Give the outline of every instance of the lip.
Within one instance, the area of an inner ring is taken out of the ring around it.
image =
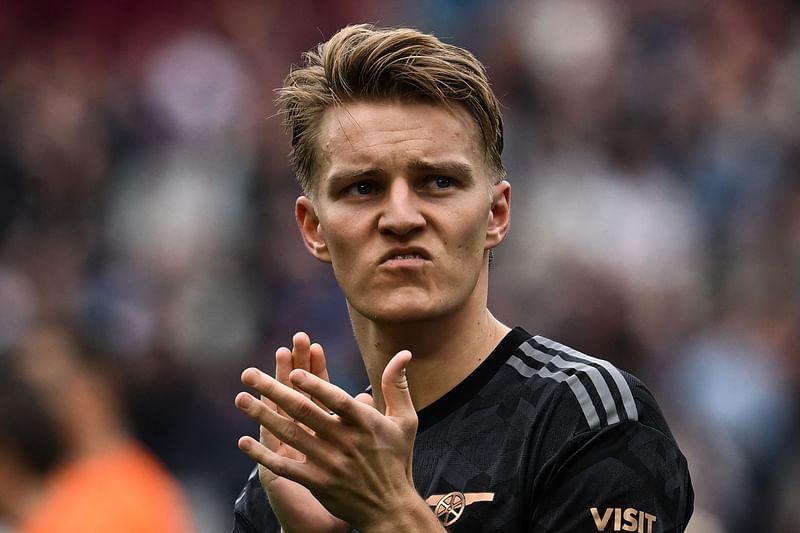
[[[407,262],[430,261],[431,258],[429,253],[424,248],[416,247],[402,247],[398,248],[394,248],[382,255],[378,263],[379,265],[383,265],[390,261],[395,262]],[[408,256],[411,255],[419,256],[414,258],[406,258],[400,259],[400,256]]]

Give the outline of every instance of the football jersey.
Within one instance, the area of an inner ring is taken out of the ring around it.
[[[418,412],[419,424],[414,446],[413,477],[416,489],[449,532],[521,532],[566,533],[606,532],[675,533],[684,531],[693,509],[693,493],[687,465],[654,398],[641,381],[604,360],[591,357],[540,336],[532,336],[520,327],[509,332],[484,362],[463,381],[432,404]],[[234,533],[278,533],[280,528],[254,470],[234,506]]]

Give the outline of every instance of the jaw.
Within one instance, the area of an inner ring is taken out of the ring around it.
[[[431,320],[452,310],[445,307],[446,298],[436,297],[436,292],[427,287],[415,285],[407,285],[386,290],[376,290],[373,286],[371,294],[362,291],[360,298],[348,299],[348,306],[365,319],[378,324],[395,324],[412,323]]]
[[[462,272],[454,272],[447,276],[439,276],[435,278],[429,276],[409,277],[402,279],[383,277],[369,282],[345,295],[352,320],[359,319],[371,322],[378,327],[396,327],[406,325],[412,326],[416,329],[429,326],[438,329],[435,324],[449,317],[456,318],[485,308],[487,304],[488,282],[488,267],[475,274],[475,278],[465,283]],[[447,282],[451,279],[457,279],[458,283]]]
[[[488,258],[486,254],[480,263],[471,265],[466,260],[441,262],[425,260],[424,265],[405,268],[372,268],[367,272],[352,268],[334,268],[334,273],[345,296],[349,307],[353,309],[351,316],[358,315],[377,324],[391,324],[414,323],[418,327],[419,323],[437,319],[444,315],[460,315],[475,307],[482,309],[487,305],[488,281]]]

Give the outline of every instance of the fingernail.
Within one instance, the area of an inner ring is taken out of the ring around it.
[[[402,388],[408,388],[408,383],[406,375],[406,369],[402,368],[399,374],[398,380],[397,381],[397,385],[401,387]]]
[[[255,385],[257,377],[256,369],[249,369],[244,371],[242,375],[242,382],[246,385],[251,386]]]

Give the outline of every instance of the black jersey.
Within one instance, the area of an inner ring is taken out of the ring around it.
[[[419,425],[414,447],[413,478],[418,491],[450,532],[504,532],[580,533],[603,532],[675,533],[684,531],[693,509],[693,494],[687,465],[652,395],[638,379],[614,367],[610,362],[588,356],[540,336],[533,337],[520,328],[513,329],[474,372],[444,396],[418,413]],[[280,529],[254,471],[235,504],[234,533],[278,533]]]

